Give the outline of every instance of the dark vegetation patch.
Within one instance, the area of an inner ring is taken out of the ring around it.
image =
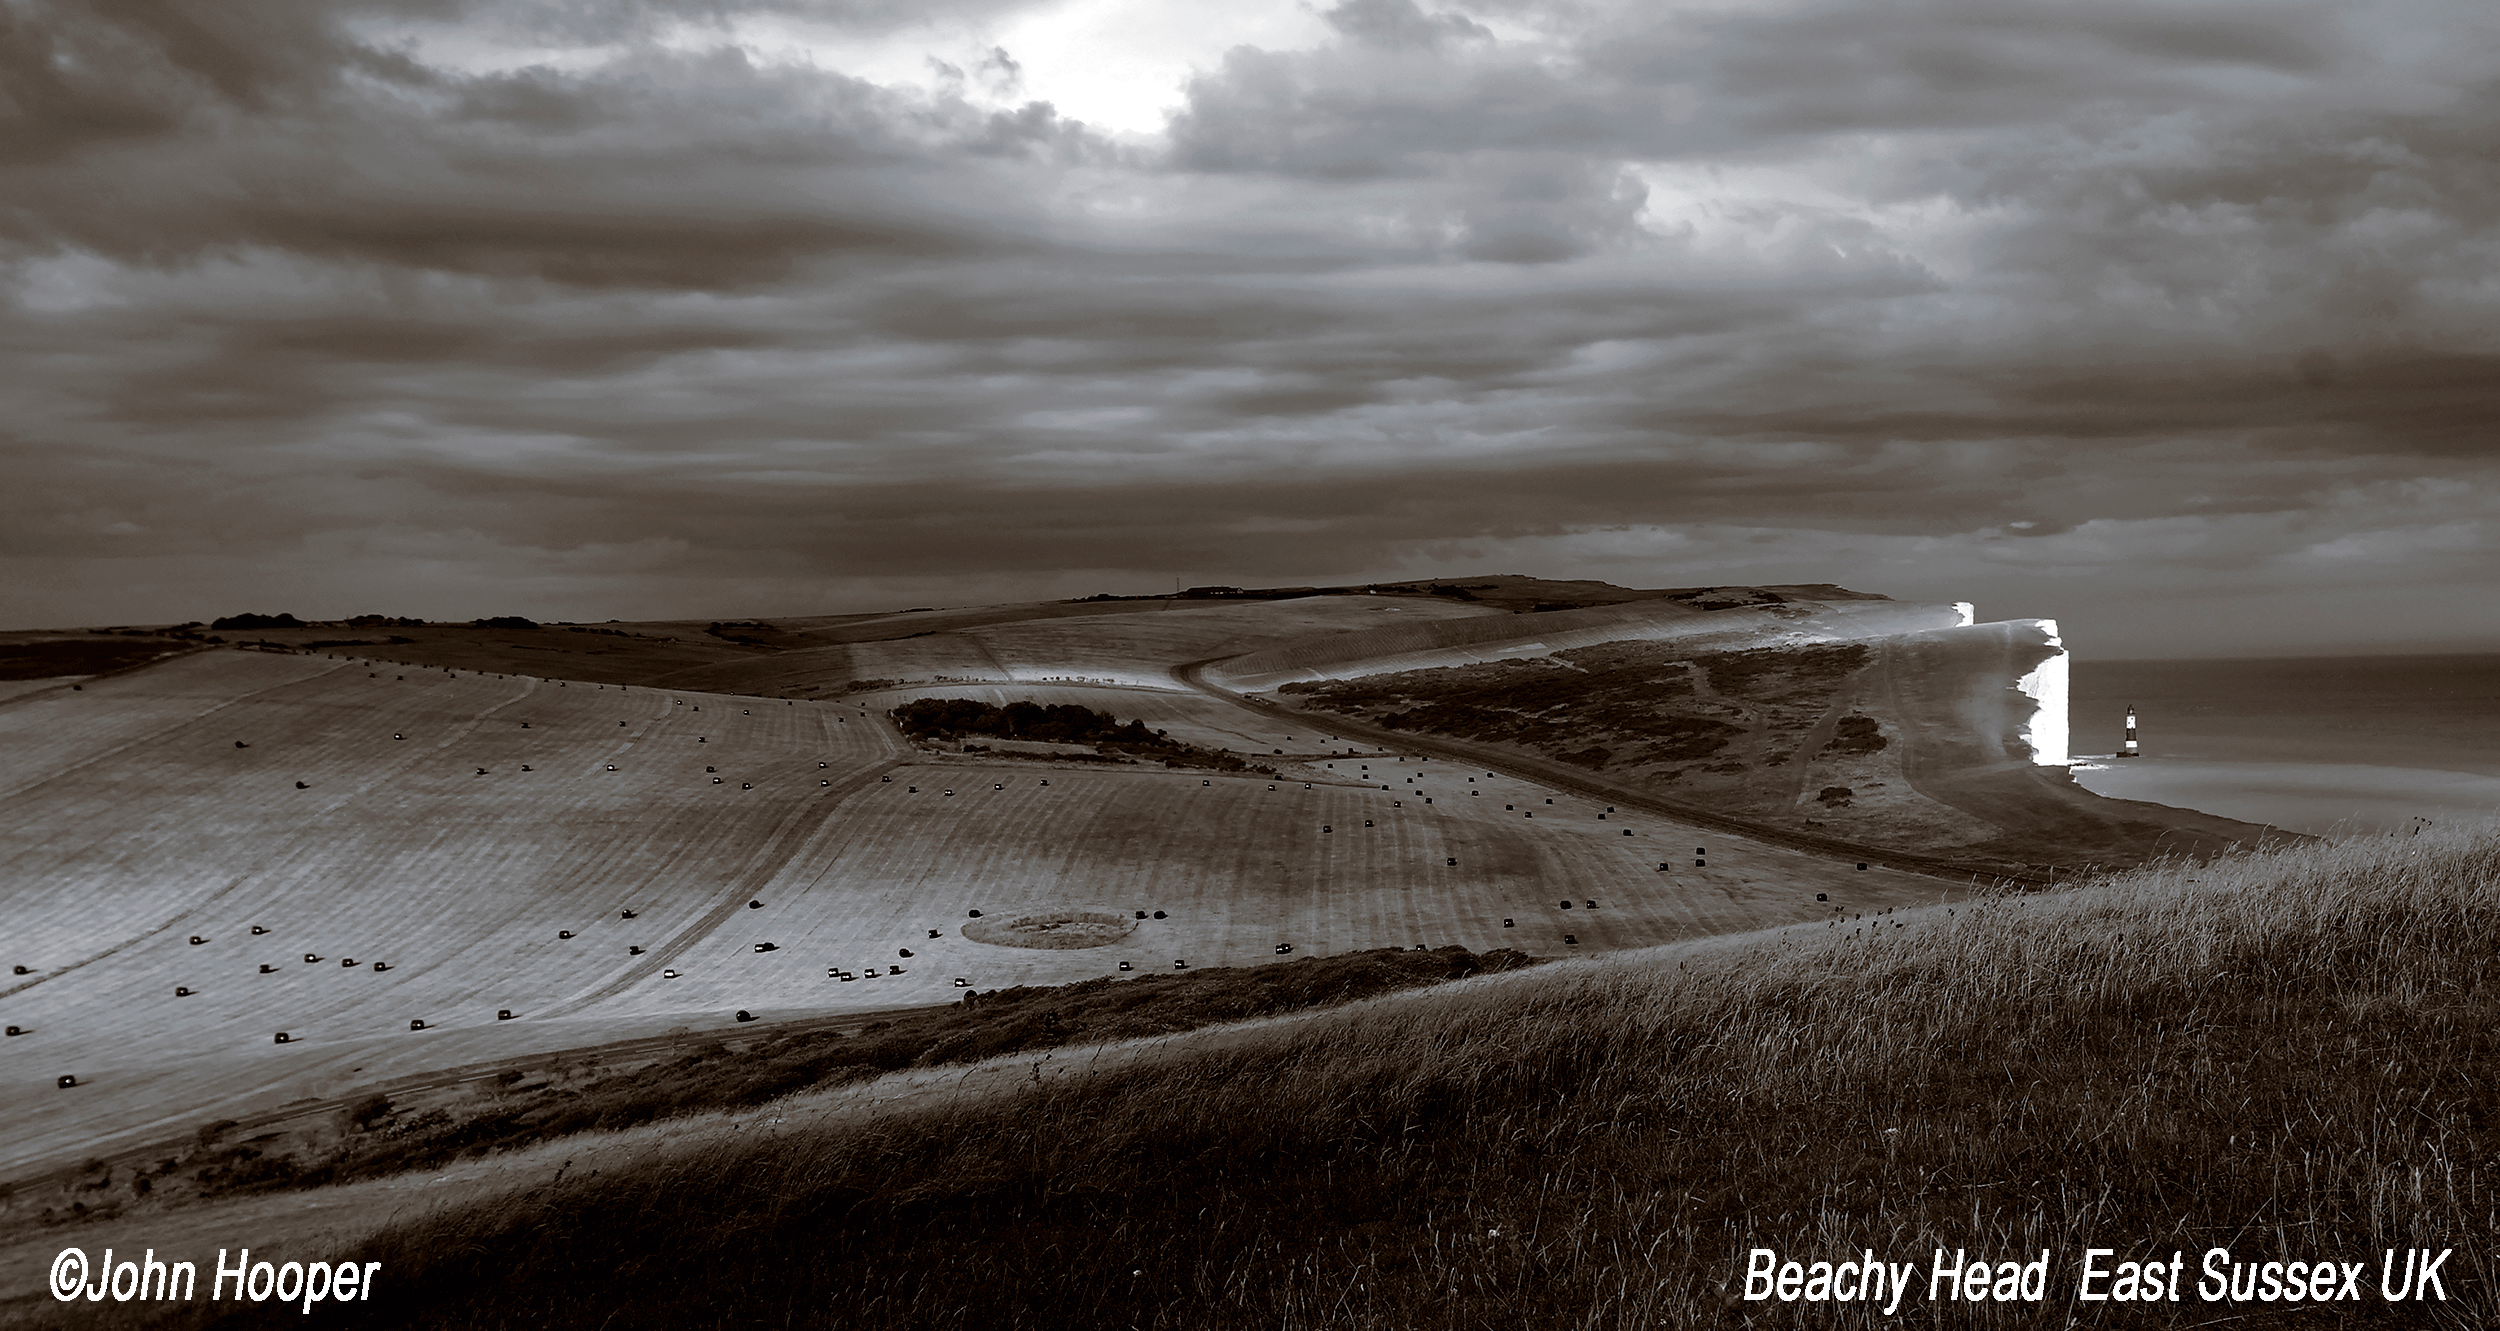
[[[216,619],[209,626],[212,630],[223,631],[248,630],[291,629],[307,627],[305,623],[289,613],[270,615],[246,613]]]
[[[1835,686],[1868,660],[1868,648],[1854,643],[1692,654],[1659,643],[1625,642],[1560,652],[1554,658],[1505,661],[1386,674],[1343,681],[1288,683],[1279,690],[1314,707],[1363,719],[1387,729],[1420,731],[1467,740],[1519,744],[1592,769],[1613,763],[1654,764],[1712,758],[1745,733],[1748,723],[1768,707],[1778,709],[1776,720],[1798,720],[1826,706]]]
[[[498,616],[500,617],[480,618],[473,620],[473,627],[519,630],[533,630],[540,627],[539,623],[520,616]]]
[[[1825,746],[1825,752],[1843,756],[1864,756],[1879,752],[1887,746],[1887,741],[1881,733],[1881,727],[1875,719],[1862,715],[1854,714],[1840,719],[1832,739]]]
[[[230,1121],[209,1125],[158,1177],[180,1173],[200,1195],[221,1195],[330,1184],[418,1169],[589,1130],[611,1130],[698,1112],[748,1108],[809,1087],[869,1079],[887,1072],[1185,1031],[1217,1023],[1347,1003],[1388,992],[1534,964],[1538,959],[1505,949],[1478,954],[1456,944],[1429,951],[1387,949],[1261,965],[969,993],[965,1002],[870,1025],[854,1035],[818,1030],[761,1039],[734,1050],[717,1038],[671,1061],[571,1082],[528,1087],[517,1069],[499,1075],[505,1094],[488,1103],[396,1115],[380,1095],[352,1102],[342,1114],[344,1133],[309,1150],[288,1151],[266,1139],[226,1142]]]
[[[171,639],[88,637],[30,642],[0,642],[0,679],[17,680],[93,675],[140,665],[181,649],[182,644]]]
[[[1224,750],[1198,750],[1134,719],[1122,724],[1115,716],[1079,705],[1019,701],[1000,706],[972,699],[928,699],[906,703],[889,712],[908,736],[918,740],[957,741],[968,734],[1026,741],[1091,745],[1103,754],[1124,754],[1157,761],[1170,768],[1240,772],[1273,773],[1270,767],[1252,763]],[[1078,755],[1048,755],[1064,759]]]

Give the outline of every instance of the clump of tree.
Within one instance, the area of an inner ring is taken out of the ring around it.
[[[363,614],[346,619],[343,623],[351,627],[414,627],[426,625],[426,621],[420,618],[408,617],[398,617],[375,614]]]
[[[1862,756],[1878,752],[1887,746],[1887,741],[1881,733],[1880,723],[1873,718],[1854,713],[1840,720],[1825,750],[1844,756]]]
[[[1074,743],[1134,749],[1176,749],[1184,747],[1135,719],[1122,725],[1115,716],[1078,705],[1018,701],[999,707],[975,699],[919,699],[894,709],[892,716],[906,733],[914,738],[950,740],[969,734],[1042,742]]]
[[[291,629],[306,627],[305,623],[289,613],[266,615],[246,613],[217,619],[208,626],[213,630],[246,630]]]
[[[489,618],[480,618],[473,620],[473,626],[479,628],[488,628],[522,630],[540,628],[539,624],[524,617],[516,616],[502,616]]]

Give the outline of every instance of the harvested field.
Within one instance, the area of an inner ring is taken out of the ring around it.
[[[0,723],[43,757],[5,795],[7,946],[35,973],[0,987],[0,1015],[34,1032],[0,1047],[0,1109],[18,1129],[0,1151],[4,1168],[200,1116],[211,1106],[321,1093],[364,1076],[688,1026],[717,1029],[740,1007],[767,1016],[952,1001],[957,976],[985,989],[1190,966],[1266,964],[1287,941],[1302,955],[1444,943],[1560,955],[1804,918],[1852,904],[1934,899],[1938,883],[1715,838],[1707,869],[1689,867],[1686,831],[1444,764],[1337,756],[1297,743],[1308,781],[1135,769],[1077,769],[955,758],[916,761],[875,709],[386,667],[346,660],[224,651],[191,656],[98,685],[0,707]],[[1318,733],[1196,695],[1068,689],[1079,701],[1154,702],[1156,720],[1250,753]],[[1134,927],[1113,945],[1069,950],[995,947],[965,937],[971,909],[993,918],[1082,911],[1127,918]],[[76,1096],[52,1085],[64,1071],[80,1075]]]

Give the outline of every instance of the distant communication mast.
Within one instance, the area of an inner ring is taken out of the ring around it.
[[[2124,758],[2140,757],[2137,729],[2137,719],[2134,707],[2131,703],[2126,710],[2123,749],[2118,756]]]

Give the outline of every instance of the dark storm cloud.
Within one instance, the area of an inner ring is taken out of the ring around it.
[[[713,614],[812,609],[849,595],[937,599],[1121,589],[1120,578],[1303,581],[1504,567],[1658,584],[1868,577],[1906,595],[2027,587],[2070,616],[2196,573],[2220,589],[2470,587],[2500,545],[2490,433],[2500,198],[2493,34],[2467,6],[1878,0],[1719,8],[1349,0],[1310,48],[1209,52],[1158,143],[1107,133],[1015,91],[1052,73],[1000,44],[921,61],[932,88],[881,84],[834,49],[796,60],[739,25],[788,21],[860,41],[1011,16],[1013,4],[14,3],[0,2],[0,455],[17,480],[0,505],[18,621],[189,618],[300,588],[299,614],[382,605],[457,615],[498,586],[551,598],[519,612]],[[139,588],[111,612],[82,611],[109,587]],[[412,578],[441,605],[387,595]]]

